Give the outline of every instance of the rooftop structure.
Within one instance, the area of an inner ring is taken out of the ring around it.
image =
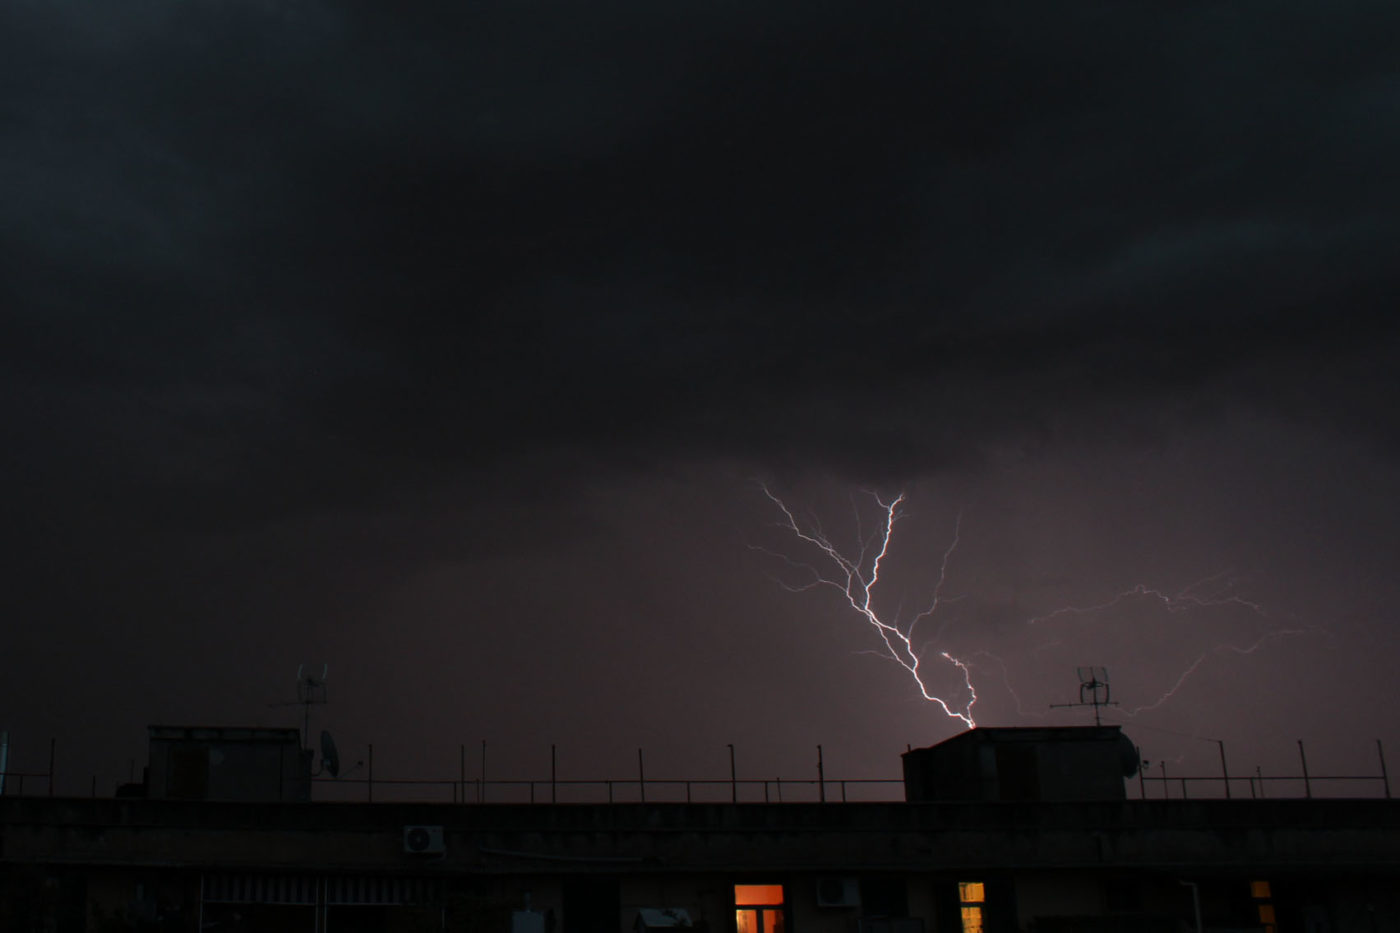
[[[973,732],[904,756],[913,779],[908,802],[534,804],[320,803],[286,800],[0,797],[0,929],[62,933],[145,931],[300,933],[628,933],[688,929],[710,933],[1052,933],[1059,931],[1376,933],[1400,928],[1400,805],[1388,799],[1129,800],[1107,792],[1110,776],[1122,785],[1124,766],[1117,729],[998,729]],[[207,743],[211,751],[236,734],[160,734],[160,741]]]

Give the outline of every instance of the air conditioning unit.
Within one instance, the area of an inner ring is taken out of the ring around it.
[[[860,905],[859,887],[857,879],[853,878],[831,877],[817,879],[817,906],[822,907],[851,907]]]
[[[419,825],[403,826],[403,852],[411,854],[426,855],[445,854],[445,838],[443,826]]]

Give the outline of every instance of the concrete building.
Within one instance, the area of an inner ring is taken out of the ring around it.
[[[678,933],[1058,933],[1062,931],[1262,931],[1324,933],[1400,931],[1400,807],[1390,800],[1127,800],[1122,795],[1123,761],[1102,751],[1117,744],[1117,729],[972,732],[904,758],[917,779],[904,803],[371,804],[262,800],[0,798],[0,928],[8,933],[148,930],[291,933]],[[930,784],[929,770],[942,757],[962,769],[963,779]],[[1040,799],[1027,799],[1024,760],[1034,758]],[[1018,776],[1006,780],[998,749],[1017,747],[1008,759]],[[1077,786],[1064,762],[1081,762],[1083,780]],[[1101,772],[1106,766],[1118,777],[1116,795]],[[949,799],[929,799],[929,787],[946,788]]]
[[[243,801],[310,801],[311,751],[302,749],[300,733],[296,729],[255,728],[186,727],[149,726],[149,762],[145,775],[144,796],[160,799]]]

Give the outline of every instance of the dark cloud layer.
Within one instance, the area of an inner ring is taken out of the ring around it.
[[[161,575],[197,534],[272,537],[214,547],[235,579],[265,550],[331,589],[355,577],[377,594],[425,560],[533,548],[544,524],[583,538],[592,532],[579,490],[710,462],[792,477],[824,472],[883,484],[1105,451],[1157,450],[1181,433],[1254,417],[1341,439],[1392,465],[1397,447],[1396,316],[1400,142],[1399,11],[1393,3],[602,4],[482,3],[451,10],[365,2],[10,2],[0,13],[0,269],[3,454],[19,611],[56,619],[98,611],[113,580],[161,578],[164,595],[118,599],[135,616],[172,602],[206,613],[200,573]],[[70,610],[34,610],[60,579],[72,581]],[[533,519],[507,506],[529,497]]]

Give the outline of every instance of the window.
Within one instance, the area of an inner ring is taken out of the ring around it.
[[[985,902],[985,890],[983,882],[958,882],[958,889],[961,912],[962,933],[983,933],[984,927],[983,906]]]
[[[1250,883],[1251,895],[1256,906],[1259,923],[1264,929],[1266,933],[1273,933],[1277,930],[1275,910],[1272,902],[1271,887],[1269,882],[1264,880],[1255,880]]]
[[[734,889],[736,933],[784,933],[784,892],[782,884],[735,884]]]

